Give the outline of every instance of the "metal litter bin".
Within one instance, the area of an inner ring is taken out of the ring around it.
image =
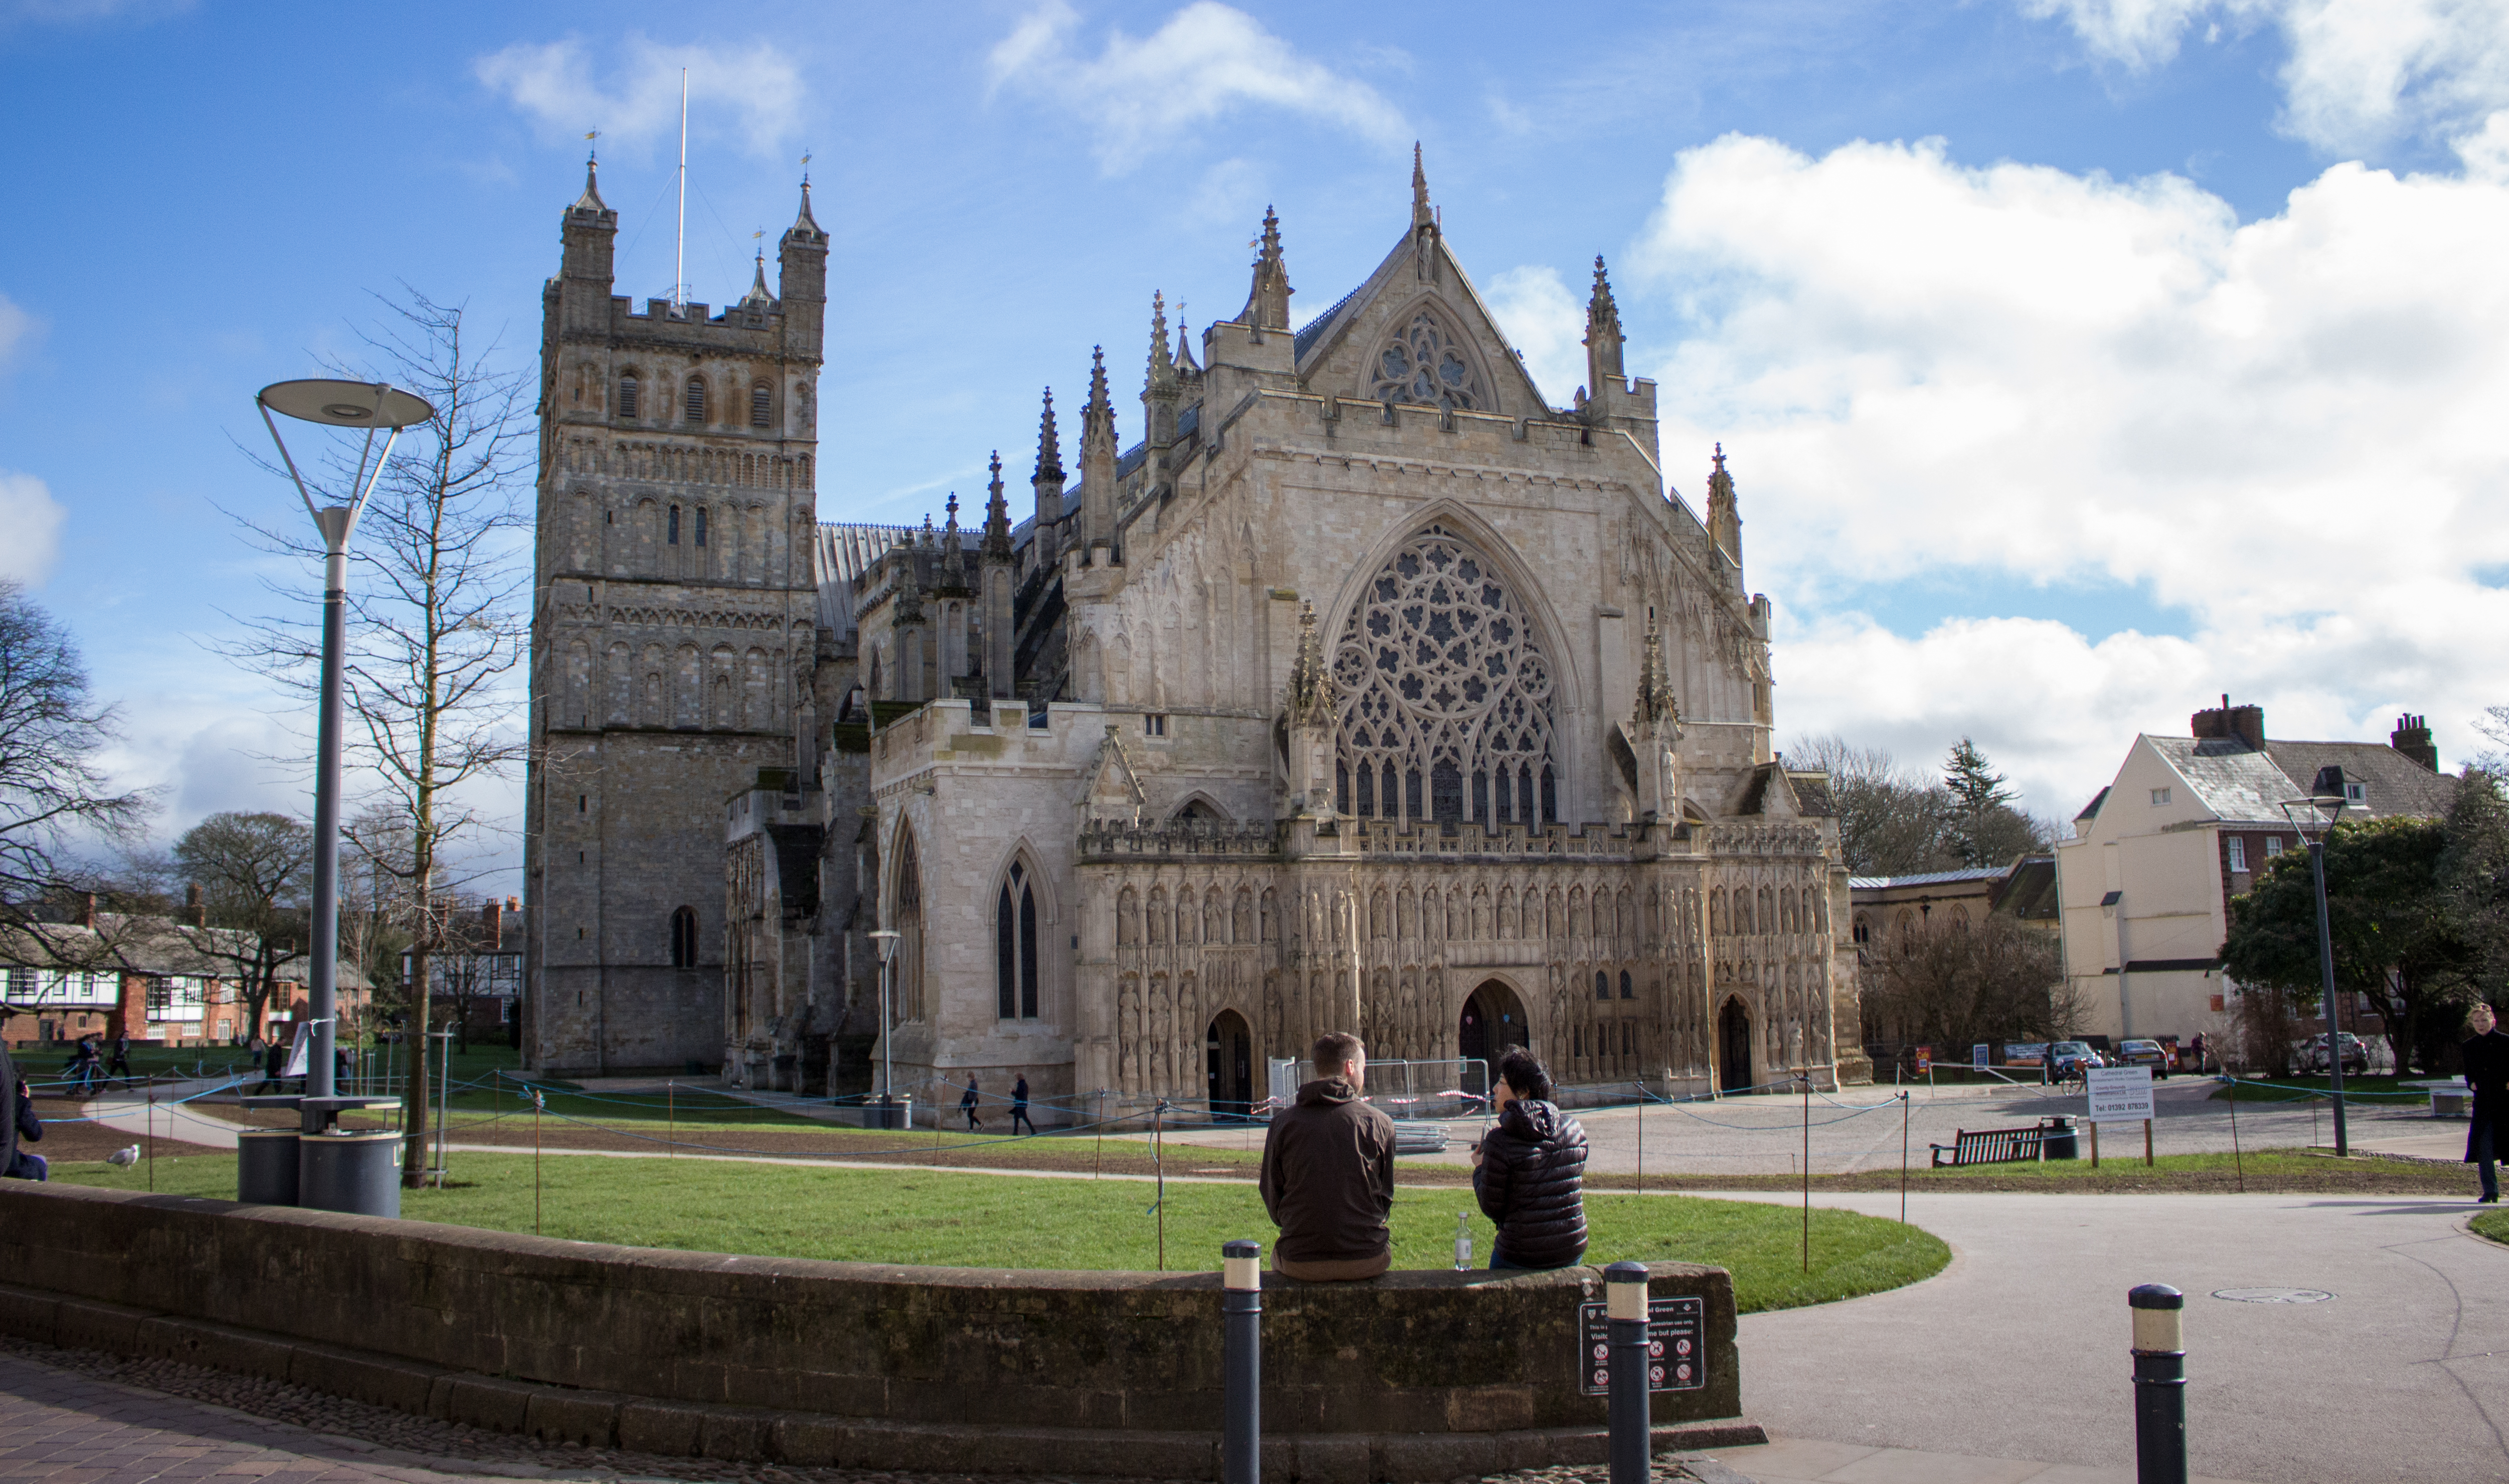
[[[400,1132],[381,1132],[304,1133],[299,1140],[300,1151],[298,1204],[307,1208],[390,1217],[399,1217],[404,1139]]]
[[[295,1130],[273,1130],[255,1129],[239,1132],[238,1200],[243,1203],[292,1206],[298,1205],[300,1188],[299,1132]]]
[[[884,1098],[868,1103],[867,1127],[885,1130],[907,1129],[912,1127],[912,1096],[904,1098]]]
[[[2042,1155],[2045,1160],[2074,1160],[2078,1158],[2078,1135],[2070,1117],[2057,1116],[2042,1120]]]

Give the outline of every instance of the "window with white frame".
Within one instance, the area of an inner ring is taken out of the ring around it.
[[[2285,842],[2281,836],[2266,836],[2264,853],[2268,860],[2279,856],[2285,852]]]
[[[2249,870],[2245,838],[2236,835],[2227,838],[2228,868],[2232,873],[2246,873]]]
[[[2150,790],[2150,801],[2152,806],[2166,806],[2172,802],[2173,791],[2171,787],[2156,787]]]

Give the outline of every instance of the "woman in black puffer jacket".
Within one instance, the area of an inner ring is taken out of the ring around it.
[[[1474,1186],[1481,1211],[1499,1227],[1490,1261],[1490,1269],[1551,1269],[1579,1263],[1588,1243],[1582,1202],[1582,1178],[1589,1145],[1581,1125],[1555,1107],[1551,1080],[1538,1058],[1525,1048],[1512,1048],[1500,1060],[1495,1097],[1500,1109],[1496,1126],[1474,1151]]]

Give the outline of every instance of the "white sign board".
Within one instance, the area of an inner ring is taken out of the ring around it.
[[[1986,1043],[1979,1043],[1972,1046],[1972,1067],[1978,1069],[1984,1069],[1990,1067],[1990,1046]]]
[[[2149,1065],[2127,1066],[2084,1069],[2088,1092],[2088,1120],[2094,1123],[2124,1123],[2154,1118],[2153,1086]]]

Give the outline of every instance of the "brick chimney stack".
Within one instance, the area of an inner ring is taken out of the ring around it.
[[[197,881],[187,885],[185,914],[195,928],[206,928],[206,905],[203,889]]]
[[[482,908],[485,946],[490,952],[502,947],[502,917],[506,909],[505,904],[491,898]]]
[[[2438,755],[2425,717],[2407,714],[2400,717],[2395,729],[2391,732],[2390,745],[2393,750],[2434,772],[2438,771]]]
[[[2251,751],[2264,751],[2266,743],[2262,707],[2252,704],[2233,707],[2225,693],[2220,707],[2196,712],[2191,717],[2191,734],[2197,740],[2237,740]]]

